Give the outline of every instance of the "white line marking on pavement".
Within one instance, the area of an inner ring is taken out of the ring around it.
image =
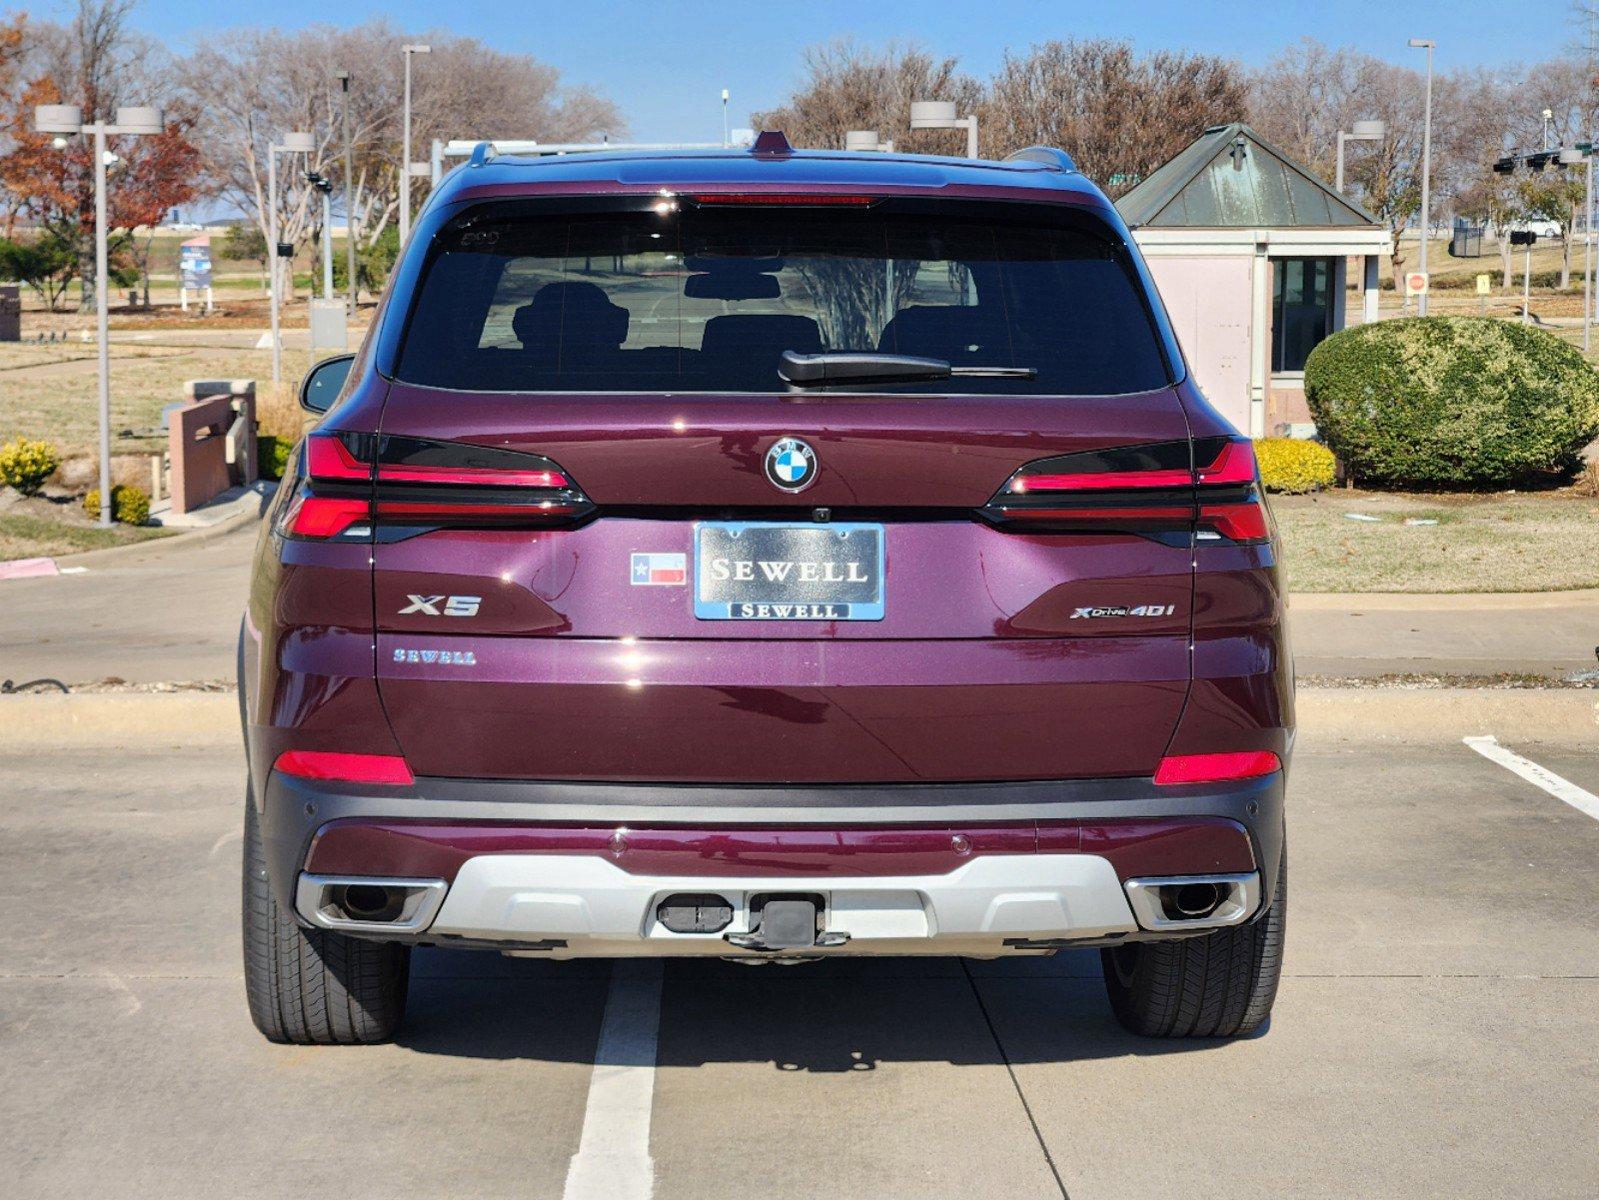
[[[653,959],[615,960],[594,1062],[579,1147],[571,1160],[563,1194],[564,1200],[649,1200],[653,1192],[654,1170],[649,1152],[662,978],[662,961]]]
[[[257,349],[270,349],[272,344],[270,330],[262,332],[254,348]]]
[[[1500,745],[1493,735],[1463,738],[1464,744],[1489,759],[1594,819],[1599,820],[1599,797],[1536,763]]]

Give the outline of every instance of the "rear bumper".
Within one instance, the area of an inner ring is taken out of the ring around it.
[[[516,783],[423,779],[411,788],[359,788],[307,781],[273,772],[264,791],[262,826],[278,902],[308,923],[326,923],[301,886],[303,879],[399,879],[440,886],[425,919],[402,931],[373,930],[370,936],[570,955],[735,953],[722,935],[747,931],[759,899],[771,894],[816,896],[825,929],[848,935],[832,952],[997,954],[1074,943],[1184,935],[1204,926],[1173,930],[1139,917],[1135,901],[1140,881],[1181,876],[1232,877],[1239,888],[1224,925],[1249,920],[1269,898],[1282,848],[1282,774],[1221,786],[1156,787],[1148,780],[830,788],[770,788]],[[715,894],[732,908],[731,923],[715,933],[671,933],[656,917],[661,900],[677,894]]]

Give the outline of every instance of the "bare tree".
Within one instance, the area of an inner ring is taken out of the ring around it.
[[[346,29],[316,26],[291,33],[259,29],[237,30],[212,39],[185,64],[186,74],[196,81],[230,79],[229,88],[206,88],[208,98],[200,133],[209,168],[221,197],[252,216],[264,235],[267,230],[267,149],[288,130],[310,130],[317,146],[307,161],[281,164],[287,171],[277,201],[281,239],[295,243],[320,230],[321,209],[300,172],[307,169],[343,182],[343,96],[334,72],[348,70],[354,207],[350,225],[364,248],[376,243],[397,213],[402,110],[402,43],[424,39],[434,52],[414,66],[413,144],[454,137],[512,137],[560,141],[626,133],[626,125],[615,105],[588,88],[563,86],[558,71],[528,56],[500,53],[475,40],[437,32],[408,36],[381,20]]]
[[[1128,42],[1096,39],[1044,42],[1021,54],[1008,54],[992,84],[979,126],[986,150],[995,157],[1033,143],[1054,144],[1066,149],[1083,172],[1114,196],[1126,190],[1178,152],[1211,125],[1242,119],[1247,107],[1247,82],[1235,64],[1215,56],[1159,51],[1139,58]]]
[[[874,129],[902,150],[929,153],[959,153],[958,131],[909,130],[910,105],[916,100],[953,100],[962,114],[972,111],[982,102],[982,86],[958,70],[955,58],[937,58],[916,46],[894,43],[877,50],[846,40],[839,40],[808,48],[803,55],[803,83],[778,109],[751,114],[751,122],[757,129],[782,130],[795,146],[840,149],[846,132],[856,129]]]

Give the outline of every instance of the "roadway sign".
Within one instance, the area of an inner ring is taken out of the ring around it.
[[[1416,271],[1406,273],[1405,280],[1406,296],[1420,296],[1428,293],[1429,279],[1428,273]]]
[[[1477,274],[1475,278],[1476,288],[1476,293],[1481,296],[1485,296],[1491,294],[1491,275],[1487,274]]]

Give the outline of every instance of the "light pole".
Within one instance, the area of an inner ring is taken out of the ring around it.
[[[964,128],[967,133],[967,158],[976,159],[978,154],[977,121],[975,113],[963,118],[956,116],[956,106],[953,102],[933,101],[918,101],[912,103],[910,113],[910,129],[949,129]]]
[[[349,314],[353,319],[357,304],[355,238],[353,192],[353,155],[350,125],[350,92],[351,76],[348,71],[340,70],[334,73],[340,84],[343,96],[342,111],[344,149],[344,185],[346,208],[347,276],[347,306]]]
[[[1344,190],[1345,172],[1345,142],[1350,141],[1382,141],[1386,133],[1385,122],[1378,120],[1354,121],[1351,132],[1337,131],[1337,142],[1335,178],[1335,190],[1342,195]]]
[[[1559,161],[1562,166],[1585,165],[1584,234],[1585,252],[1584,265],[1583,346],[1585,353],[1590,351],[1592,315],[1593,229],[1593,185],[1594,179],[1592,149],[1590,145],[1564,148],[1560,153]]]
[[[1423,275],[1427,275],[1430,210],[1430,148],[1432,85],[1434,40],[1413,38],[1408,41],[1409,47],[1425,49],[1427,61],[1424,108],[1423,152],[1421,186],[1421,244],[1419,269]],[[1426,317],[1428,310],[1428,290],[1423,290],[1418,299],[1418,314]]]
[[[270,144],[268,148],[268,178],[267,201],[269,231],[268,235],[270,263],[270,337],[272,348],[273,383],[281,382],[281,365],[280,290],[281,258],[278,229],[277,158],[280,153],[310,153],[316,148],[313,134],[297,131],[285,134],[283,144]]]
[[[305,179],[321,194],[323,211],[322,222],[321,253],[323,268],[322,299],[327,300],[332,298],[333,288],[331,237],[331,200],[332,182],[319,173],[311,171],[305,171]]]
[[[35,108],[35,128],[38,132],[67,136],[83,134],[93,135],[95,199],[96,308],[97,312],[100,479],[100,510],[98,525],[109,528],[113,523],[113,509],[110,460],[110,406],[108,324],[108,269],[106,191],[106,136],[159,134],[164,130],[162,109],[148,106],[117,107],[115,121],[84,123],[79,105],[44,105]]]
[[[411,128],[412,56],[416,54],[427,54],[431,52],[431,46],[418,44],[409,44],[401,46],[404,60],[404,88],[401,180],[401,201],[399,231],[400,243],[402,250],[408,239],[410,224],[411,145]]]
[[[730,96],[728,88],[722,88],[721,93],[723,124],[723,148],[730,148],[729,104]]]

